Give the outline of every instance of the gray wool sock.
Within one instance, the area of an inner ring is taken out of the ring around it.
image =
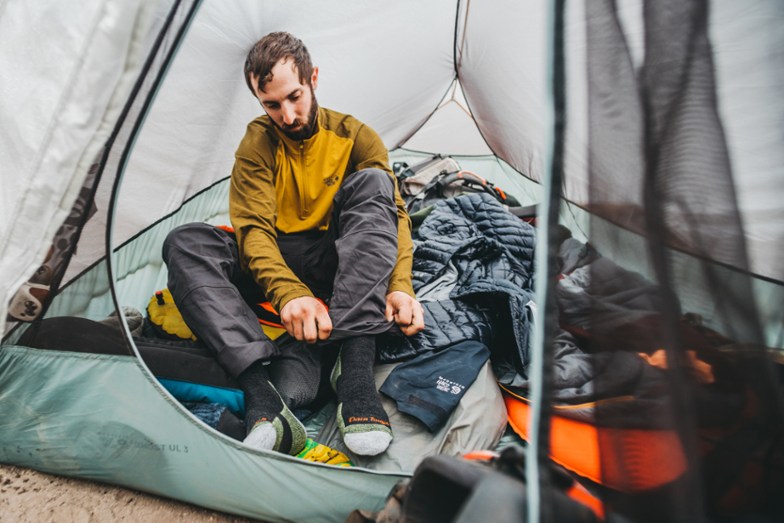
[[[246,417],[245,415],[246,437],[243,442],[256,449],[272,450],[293,455],[298,454],[305,445],[307,437],[305,427],[286,406],[280,396],[270,382],[267,371],[262,361],[258,361],[250,366],[237,379],[245,395]]]
[[[375,339],[372,335],[347,339],[343,344],[332,374],[332,384],[336,391],[338,399],[337,421],[344,442],[347,448],[356,454],[372,456],[384,452],[388,447],[392,439],[392,433],[388,417],[382,406],[379,393],[376,388],[373,373],[373,364],[375,360]]]

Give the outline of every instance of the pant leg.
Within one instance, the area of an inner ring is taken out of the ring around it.
[[[333,324],[333,331],[330,340],[335,341],[361,335],[374,335],[388,330],[392,324],[385,319],[384,314],[389,279],[397,259],[397,242],[398,226],[397,211],[394,200],[394,185],[390,175],[378,169],[364,169],[347,176],[335,197],[330,231],[337,236],[334,241],[337,263],[329,311]]]
[[[388,174],[380,170],[367,169],[348,176],[335,198],[330,227],[324,235],[279,235],[279,245],[284,258],[295,273],[318,296],[329,302],[329,313],[333,323],[332,334],[327,342],[311,345],[291,339],[282,342],[280,355],[274,358],[269,368],[271,380],[289,408],[295,410],[332,395],[329,374],[336,360],[338,347],[333,343],[351,337],[376,334],[388,330],[392,323],[384,319],[385,300],[389,277],[397,259],[397,211],[394,201],[394,186]]]
[[[337,357],[337,349],[334,345],[310,344],[302,341],[298,341],[289,336],[284,336],[275,341],[280,348],[280,354],[273,359],[268,367],[270,379],[286,405],[295,412],[306,407],[311,410],[319,408],[320,404],[333,396],[329,379],[329,375]]]
[[[305,232],[286,234],[278,232],[277,241],[282,256],[287,265],[303,284],[307,286],[314,295],[327,302],[331,296],[333,289],[333,283],[337,266],[337,254],[335,250],[335,236],[329,231],[310,230]]]
[[[168,268],[168,286],[185,321],[198,338],[215,354],[218,361],[232,377],[236,378],[251,364],[258,360],[267,360],[278,354],[278,348],[263,332],[256,316],[243,298],[240,288],[245,289],[252,288],[253,284],[249,276],[241,270],[237,244],[232,234],[204,223],[193,223],[181,226],[170,232],[163,245],[163,258]]]

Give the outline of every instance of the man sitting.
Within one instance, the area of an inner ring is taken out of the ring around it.
[[[230,188],[230,213],[234,234],[202,223],[184,225],[171,232],[163,247],[169,274],[168,286],[188,326],[215,354],[220,364],[237,380],[246,396],[246,444],[296,455],[306,443],[305,426],[290,412],[309,404],[319,397],[330,378],[338,399],[338,423],[346,446],[357,455],[376,455],[386,450],[393,434],[374,383],[375,336],[396,326],[408,336],[424,329],[422,308],[416,299],[411,283],[412,245],[409,219],[388,164],[388,153],[376,132],[352,117],[318,106],[315,95],[319,76],[302,41],[287,33],[278,32],[265,36],[251,48],[244,67],[246,83],[267,114],[251,121],[236,153]],[[290,336],[274,342],[264,334],[249,303],[261,301],[260,294],[273,304]]]

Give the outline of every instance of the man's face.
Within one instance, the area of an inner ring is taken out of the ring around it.
[[[318,70],[315,66],[309,83],[300,83],[298,70],[290,58],[284,58],[272,68],[272,79],[264,87],[264,91],[258,90],[258,78],[253,77],[252,81],[256,89],[256,95],[266,113],[280,130],[290,138],[294,140],[301,140],[309,138],[313,134],[318,105],[316,101],[314,91],[317,86]]]

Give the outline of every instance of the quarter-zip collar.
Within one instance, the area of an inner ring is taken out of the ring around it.
[[[297,207],[297,213],[300,220],[306,220],[313,212],[312,205],[313,194],[308,194],[313,183],[306,180],[314,173],[309,173],[308,164],[306,156],[312,148],[316,147],[323,133],[322,124],[325,118],[322,114],[323,109],[319,107],[316,113],[315,131],[309,138],[302,140],[294,140],[288,136],[275,125],[274,129],[281,140],[284,148],[289,151],[288,156],[292,166],[292,175],[299,203]]]

